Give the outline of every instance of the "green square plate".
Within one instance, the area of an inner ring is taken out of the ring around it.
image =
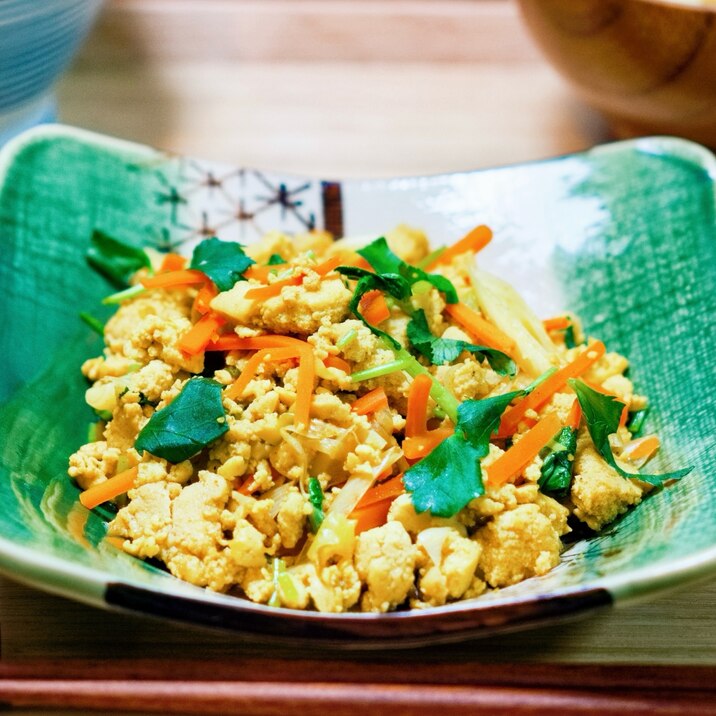
[[[276,638],[304,639],[345,646],[410,645],[467,638],[501,629],[528,626],[656,592],[716,572],[716,356],[716,236],[714,190],[716,161],[704,148],[677,139],[651,138],[605,146],[582,154],[527,165],[431,177],[333,182],[282,176],[176,156],[57,125],[39,128],[20,136],[0,152],[0,292],[3,308],[0,442],[0,571],[27,584],[90,603]],[[96,311],[109,287],[85,265],[84,253],[94,227],[138,244],[188,251],[207,234],[247,242],[268,229],[302,230],[312,226],[373,238],[400,221],[424,228],[437,243],[451,242],[476,223],[491,224],[496,237],[483,254],[483,265],[513,282],[543,317],[565,308],[578,313],[589,331],[632,360],[632,379],[653,401],[647,427],[663,438],[659,470],[693,464],[694,470],[685,480],[651,497],[600,536],[573,545],[552,573],[473,600],[413,613],[324,615],[276,609],[201,590],[124,554],[104,540],[104,522],[77,504],[78,491],[66,477],[67,458],[84,440],[91,413],[84,403],[80,363],[101,350],[99,341],[78,319],[79,310]]]

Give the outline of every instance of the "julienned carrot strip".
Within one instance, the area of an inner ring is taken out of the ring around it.
[[[202,284],[210,280],[203,272],[191,269],[185,269],[155,275],[141,279],[142,285],[146,288],[167,288],[179,286]]]
[[[506,437],[515,433],[520,422],[530,409],[537,410],[557,392],[564,388],[570,378],[576,378],[585,372],[604,355],[606,350],[603,342],[597,341],[588,347],[573,361],[549,376],[530,393],[506,411],[503,415],[498,432],[498,437]]]
[[[244,338],[234,334],[228,334],[220,337],[206,347],[206,351],[220,351],[241,350],[245,351],[292,346],[303,349],[311,349],[310,345],[302,340],[288,336],[270,334]]]
[[[321,276],[323,277],[327,275],[330,271],[334,270],[337,266],[341,265],[341,260],[340,256],[333,256],[312,269]]]
[[[567,422],[567,426],[573,430],[577,430],[581,422],[582,414],[582,410],[579,402],[576,398],[572,404],[568,417]]]
[[[186,266],[187,259],[179,254],[173,253],[167,253],[164,257],[159,269],[159,272],[166,272],[182,270]]]
[[[226,389],[224,393],[225,396],[234,400],[240,396],[249,383],[254,377],[260,365],[264,362],[290,360],[288,359],[300,358],[301,354],[297,348],[293,347],[278,347],[274,348],[265,348],[257,351],[248,361],[237,380]]]
[[[253,474],[252,476],[251,474],[247,479],[242,482],[238,489],[238,493],[245,495],[250,495],[256,488]]]
[[[267,286],[263,286],[250,289],[244,294],[245,298],[249,300],[265,300],[279,295],[284,287],[289,286],[296,286],[301,284],[303,280],[303,276],[294,276],[276,282]]]
[[[437,265],[451,262],[455,256],[468,252],[477,253],[491,241],[493,234],[489,227],[483,225],[479,225],[468,232],[464,237],[448,248],[438,256],[427,266],[425,270],[430,271]]]
[[[337,356],[333,355],[330,355],[322,361],[327,368],[336,368],[342,371],[348,375],[350,375],[352,371],[352,368],[349,363]]]
[[[390,317],[390,310],[384,297],[381,291],[376,290],[367,292],[360,300],[360,307],[362,315],[368,323],[375,326],[379,324]]]
[[[559,316],[543,320],[543,325],[544,329],[548,332],[552,331],[563,330],[567,328],[571,325],[571,320],[566,316]]]
[[[349,519],[356,520],[355,533],[357,534],[383,525],[387,522],[387,517],[393,498],[388,498],[360,509],[356,509],[349,515]]]
[[[296,276],[292,276],[274,283],[267,286],[258,287],[248,290],[244,295],[246,299],[253,300],[264,300],[279,295],[284,287],[289,286],[295,286],[303,283],[305,276],[304,274]],[[341,263],[340,256],[334,256],[311,269],[320,276],[324,277]]]
[[[207,313],[210,309],[210,303],[212,299],[218,295],[218,290],[213,282],[207,282],[200,288],[194,301],[193,308],[195,310],[202,315]]]
[[[387,396],[383,388],[379,387],[374,389],[357,399],[351,406],[351,410],[358,415],[366,415],[377,411],[383,408],[388,408],[388,401]]]
[[[88,509],[92,509],[97,506],[105,502],[113,499],[125,493],[132,488],[136,479],[138,472],[138,467],[135,466],[118,474],[111,478],[82,492],[79,497],[81,504]]]
[[[206,346],[216,335],[220,327],[226,322],[225,318],[213,312],[209,312],[202,316],[197,323],[193,325],[191,329],[180,338],[178,345],[179,349],[184,353],[188,355],[195,355],[204,351]]]
[[[655,435],[650,435],[632,441],[627,444],[622,451],[620,458],[632,461],[643,459],[647,459],[659,449],[660,445],[660,439]]]
[[[296,423],[304,427],[308,425],[310,417],[311,402],[315,377],[315,366],[313,354],[309,345],[296,340],[296,345],[291,344],[273,348],[262,348],[250,358],[238,379],[225,390],[225,396],[235,400],[240,397],[249,382],[253,379],[260,364],[266,361],[279,361],[299,358],[299,368],[297,380],[296,399],[294,406],[294,415]]]
[[[514,341],[500,329],[483,318],[473,310],[463,303],[447,304],[445,309],[449,316],[462,326],[478,344],[499,350],[508,355],[514,355],[516,347]]]
[[[437,428],[418,435],[405,438],[401,446],[404,456],[409,460],[416,460],[425,457],[443,441],[452,435],[454,431],[452,426]]]
[[[254,264],[247,269],[244,274],[245,278],[256,280],[266,283],[270,274],[282,270],[280,266],[285,266],[285,264],[261,265]]]
[[[354,509],[359,510],[387,499],[393,499],[404,492],[404,486],[402,480],[402,473],[382,483],[376,485],[368,490],[359,501],[356,505]]]
[[[559,431],[561,426],[560,421],[556,414],[550,413],[539,421],[535,426],[522,436],[520,440],[496,460],[487,470],[487,481],[492,485],[501,485],[520,474],[532,461],[539,452]]]
[[[411,383],[408,392],[405,434],[407,438],[419,435],[423,435],[426,431],[427,411],[428,401],[432,384],[431,378],[426,374],[418,374]]]

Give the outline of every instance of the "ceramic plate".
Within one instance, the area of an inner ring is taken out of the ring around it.
[[[273,174],[182,157],[56,125],[32,130],[5,147],[0,154],[0,282],[4,319],[0,339],[3,367],[0,384],[0,570],[17,580],[84,602],[268,637],[302,639],[352,646],[408,645],[469,638],[495,630],[530,626],[646,595],[716,572],[716,427],[715,374],[716,257],[714,184],[716,161],[704,148],[672,138],[651,138],[601,147],[582,154],[518,166],[430,177],[329,182]],[[91,412],[82,399],[85,386],[78,365],[101,350],[99,339],[77,319],[79,310],[96,311],[109,286],[85,265],[84,253],[94,227],[138,244],[187,251],[205,236],[249,242],[270,228],[294,231],[323,226],[337,234],[376,236],[401,221],[424,228],[436,243],[452,242],[477,223],[490,224],[496,237],[483,254],[483,265],[511,281],[544,318],[566,308],[579,314],[588,330],[631,359],[634,385],[653,400],[646,429],[660,434],[663,444],[655,469],[695,466],[687,479],[649,498],[599,536],[573,544],[550,574],[469,601],[412,613],[323,615],[276,609],[201,590],[118,551],[104,539],[104,523],[77,503],[78,490],[66,477],[67,457],[84,441]]]

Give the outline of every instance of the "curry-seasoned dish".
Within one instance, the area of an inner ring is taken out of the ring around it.
[[[565,535],[579,522],[597,531],[636,504],[648,490],[686,474],[648,475],[637,472],[660,446],[656,435],[638,437],[647,404],[625,375],[629,361],[583,333],[574,315],[538,319],[510,285],[478,268],[476,253],[492,239],[490,230],[481,225],[449,248],[432,251],[423,232],[401,226],[361,248],[320,232],[292,237],[273,232],[249,248],[212,238],[199,243],[189,260],[176,255],[154,256],[95,231],[87,258],[105,274],[132,284],[106,300],[121,305],[103,328],[105,351],[81,367],[90,382],[85,399],[99,416],[88,442],[70,457],[69,474],[83,490],[80,499],[87,508],[112,507],[107,535],[128,554],[161,562],[171,574],[190,583],[271,605],[328,612],[390,610],[444,605],[547,573],[559,563]]]

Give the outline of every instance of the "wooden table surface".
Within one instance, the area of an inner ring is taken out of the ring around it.
[[[363,0],[116,0],[110,4],[81,55],[58,89],[62,121],[167,149],[244,165],[328,177],[404,175],[467,169],[534,159],[580,150],[610,137],[599,118],[576,100],[561,79],[542,60],[523,29],[515,6],[506,0]],[[52,660],[86,674],[88,664],[129,664],[141,659],[155,660],[159,676],[166,677],[175,658],[218,659],[222,665],[241,659],[300,659],[307,656],[296,648],[270,649],[238,637],[93,609],[1,579],[0,586],[1,700],[46,711],[41,698],[22,700],[8,684],[53,672]],[[355,661],[402,665],[403,669],[435,659],[459,664],[479,675],[481,663],[561,664],[625,664],[623,673],[658,664],[706,666],[711,685],[716,671],[716,582],[711,581],[634,605],[556,626],[459,645],[394,654],[352,655]],[[287,707],[255,695],[240,712],[279,713]],[[321,713],[328,703],[310,708],[304,703],[303,713]],[[449,703],[474,704],[451,692]],[[338,713],[362,713],[355,700],[352,710],[332,709]],[[484,701],[485,714],[503,712]],[[89,706],[90,701],[52,702]],[[390,703],[392,713],[408,713]],[[567,683],[571,669],[563,667]]]

